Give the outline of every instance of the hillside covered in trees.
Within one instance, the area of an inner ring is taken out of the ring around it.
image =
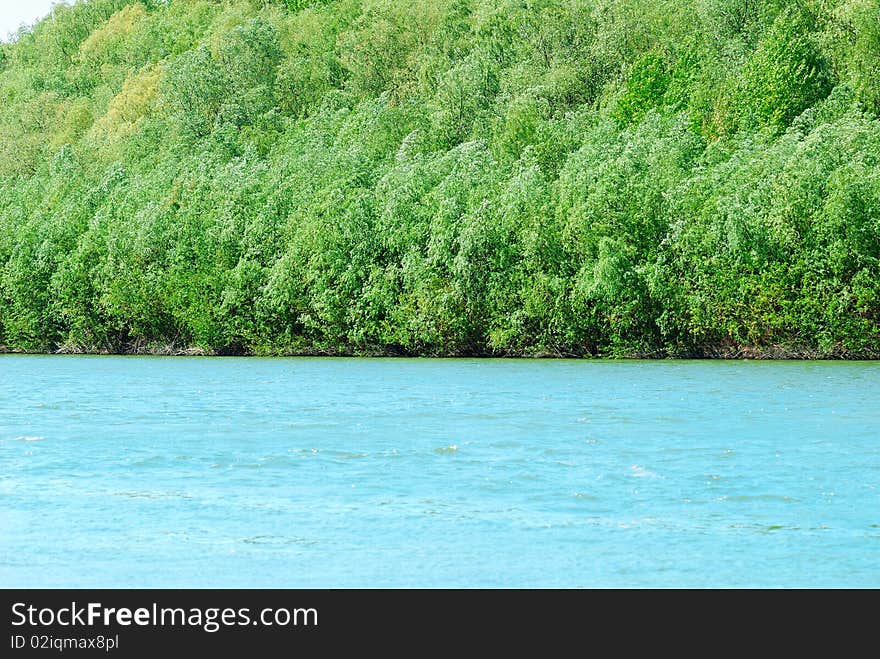
[[[0,348],[7,350],[172,351],[188,348],[221,354],[254,353],[880,357],[880,4],[874,0],[175,0],[81,0],[72,6],[58,5],[49,17],[0,45]]]

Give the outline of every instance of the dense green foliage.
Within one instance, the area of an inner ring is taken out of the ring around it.
[[[0,45],[0,346],[18,350],[134,350],[192,346],[215,352],[456,354],[880,356],[880,3],[872,0],[451,0],[79,0]]]

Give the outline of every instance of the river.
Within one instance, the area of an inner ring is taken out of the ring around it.
[[[867,362],[780,362],[106,357],[0,355],[0,586],[17,587],[880,587],[880,364]]]

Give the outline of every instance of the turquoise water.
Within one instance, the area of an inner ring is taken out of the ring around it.
[[[8,587],[442,587],[708,587],[731,586],[880,587],[880,363],[632,362],[465,360],[397,360],[2,356],[0,360],[0,585]]]

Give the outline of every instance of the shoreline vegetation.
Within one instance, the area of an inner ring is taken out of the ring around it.
[[[82,0],[56,6],[47,18],[0,43],[0,352],[83,354],[457,356],[777,359],[879,359],[880,350],[880,3],[862,0],[494,0]]]
[[[227,348],[216,350],[208,349],[198,346],[182,346],[153,344],[145,342],[138,342],[115,348],[88,346],[63,345],[38,351],[13,349],[0,344],[0,354],[122,356],[215,357],[352,357],[375,358],[464,358],[545,359],[589,359],[652,360],[678,359],[697,360],[712,359],[725,360],[786,361],[813,360],[837,361],[844,360],[876,360],[877,356],[868,357],[843,353],[820,353],[808,348],[796,349],[780,346],[761,347],[749,346],[716,346],[705,348],[701,353],[677,353],[673,354],[661,352],[604,355],[555,352],[540,350],[525,352],[509,352],[493,351],[446,353],[410,352],[401,347],[361,348],[350,346],[323,349],[307,348],[267,351]]]

